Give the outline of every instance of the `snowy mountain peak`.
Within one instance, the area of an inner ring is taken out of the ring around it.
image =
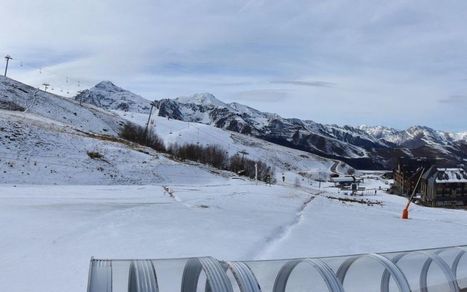
[[[185,97],[178,97],[174,99],[179,103],[186,104],[194,104],[206,106],[223,107],[227,107],[227,104],[226,104],[215,97],[213,94],[209,93],[198,93],[191,96]]]
[[[110,81],[102,81],[100,82],[93,87],[100,90],[104,90],[110,92],[121,92],[125,91],[125,90],[117,86],[113,83]]]
[[[119,87],[110,81],[101,81],[93,87],[78,94],[75,98],[75,100],[91,104],[105,109],[129,111],[136,112],[145,113],[149,112],[149,101],[140,96]]]

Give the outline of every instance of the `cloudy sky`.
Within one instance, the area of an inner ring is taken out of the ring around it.
[[[296,117],[325,123],[383,125],[402,128],[420,124],[442,130],[467,131],[467,1],[435,0],[414,1],[304,0],[285,1],[277,0],[131,0],[82,0],[78,1],[56,0],[0,0],[0,54],[13,56],[8,76],[38,86],[47,81],[56,93],[71,95],[77,90],[89,87],[102,80],[110,80],[149,99],[190,95],[197,92],[211,92],[223,101],[235,101],[287,117]]]

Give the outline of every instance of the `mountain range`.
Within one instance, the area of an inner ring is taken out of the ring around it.
[[[264,112],[238,103],[225,103],[209,93],[200,93],[190,96],[156,100],[158,116],[182,121],[201,123],[236,132],[253,136],[267,141],[319,155],[324,157],[341,160],[359,169],[387,169],[393,167],[396,161],[400,156],[421,157],[427,157],[445,160],[453,164],[464,163],[467,159],[467,132],[461,133],[454,133],[439,131],[423,126],[414,126],[405,130],[401,130],[380,126],[361,126],[357,127],[321,124],[313,121],[282,117],[277,114]],[[131,112],[148,113],[150,108],[150,101],[127,90],[121,88],[109,81],[103,81],[93,87],[78,94],[74,99],[110,110],[122,110]]]

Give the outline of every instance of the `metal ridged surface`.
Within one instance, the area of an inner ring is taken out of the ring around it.
[[[219,292],[233,292],[232,284],[221,264],[215,259],[210,257],[209,257],[205,257],[201,258],[193,258],[188,260],[185,266],[182,279],[181,292],[193,292],[197,291],[198,281],[202,270],[206,275],[207,280],[206,287],[206,291]]]
[[[98,260],[92,259],[90,265],[88,287],[87,292],[112,292],[112,265],[111,261],[103,260]]]
[[[148,260],[143,260],[139,261],[133,261],[130,266],[129,273],[128,292],[159,292],[156,273],[153,265],[152,261]]]
[[[260,286],[255,276],[247,264],[240,262],[227,262],[227,266],[232,272],[240,289],[241,292],[261,292]]]
[[[387,272],[393,277],[398,287],[401,292],[411,292],[409,285],[405,276],[395,264],[388,259],[380,255],[376,254],[366,254],[368,255],[355,256],[348,259],[342,263],[337,272],[337,276],[343,285],[347,273],[351,266],[359,259],[366,257],[375,260],[379,264],[384,267]]]
[[[447,287],[443,291],[455,292],[466,291],[467,275],[459,275],[460,272],[465,273],[467,263],[464,259],[461,266],[461,261],[466,255],[467,249],[465,246],[439,249],[380,254],[367,254],[328,258],[315,258],[272,261],[259,261],[243,262],[235,261],[221,262],[211,257],[205,257],[175,260],[165,260],[161,265],[154,260],[91,260],[89,273],[88,292],[151,292],[168,291],[195,292],[204,285],[204,292],[234,292],[233,287],[241,292],[263,292],[267,291],[278,292],[293,291],[292,285],[287,289],[289,279],[298,265],[304,265],[300,271],[295,271],[294,284],[302,285],[301,281],[307,281],[308,275],[318,275],[329,291],[336,292],[343,292],[351,286],[352,290],[369,291],[368,282],[377,283],[381,292],[389,292],[391,279],[396,284],[399,291],[406,292],[415,291],[426,292],[435,287],[427,285],[432,276],[437,279],[436,285],[441,285]],[[156,273],[155,262],[159,268],[168,267],[173,269],[174,274],[169,273],[165,270],[160,270],[158,274],[167,279],[163,286]],[[419,283],[420,289],[410,287],[403,269],[408,267],[412,269],[410,283]],[[369,268],[380,274],[377,278],[364,277]],[[351,270],[362,276],[345,281],[347,273]],[[410,256],[414,256],[410,261],[404,261],[404,266],[398,266],[402,259]],[[382,270],[374,270],[374,263],[382,267]],[[205,279],[206,283],[199,283],[200,279]],[[316,289],[311,282],[310,290]],[[330,262],[336,268],[332,270]],[[361,259],[358,265],[353,264]],[[433,265],[437,269],[430,269]],[[459,285],[463,286],[461,290]]]
[[[449,286],[450,292],[458,292],[459,290],[457,283],[456,278],[452,270],[447,263],[443,261],[439,254],[443,251],[441,250],[432,253],[428,252],[417,251],[408,253],[399,254],[390,260],[395,264],[396,264],[403,258],[410,255],[420,255],[427,258],[424,262],[420,271],[419,285],[421,292],[428,292],[428,285],[427,283],[428,271],[430,267],[433,262],[440,268],[443,274],[446,279],[446,282]],[[389,273],[386,269],[383,274],[381,282],[381,291],[385,292],[389,291],[389,282],[390,278]]]
[[[285,292],[288,280],[292,272],[296,266],[302,263],[306,264],[317,270],[326,284],[328,291],[342,292],[344,291],[340,282],[330,267],[326,263],[319,259],[305,259],[303,260],[298,260],[290,261],[283,266],[279,272],[276,278],[274,285],[273,292]]]

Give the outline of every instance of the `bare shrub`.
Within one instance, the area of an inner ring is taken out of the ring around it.
[[[166,151],[164,143],[162,139],[158,135],[151,131],[146,131],[144,127],[128,122],[123,127],[120,133],[120,137],[133,142],[140,144],[140,145],[147,146],[161,152],[165,152]]]
[[[182,145],[174,144],[169,147],[168,152],[172,154],[175,157],[182,160],[189,160],[198,162],[212,166],[219,169],[226,169],[228,165],[228,161],[229,159],[227,153],[224,149],[219,146],[215,145],[206,146],[202,146],[195,144],[186,144]]]

